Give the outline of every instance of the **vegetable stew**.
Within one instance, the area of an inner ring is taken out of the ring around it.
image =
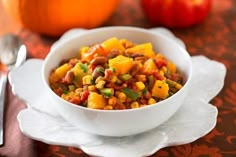
[[[156,53],[153,49],[151,43],[146,43],[136,44],[126,39],[118,39],[114,37],[100,43],[89,46],[84,46],[79,49],[78,56],[61,62],[61,64],[52,71],[49,78],[50,87],[60,97],[74,104],[89,108],[107,110],[118,110],[138,108],[154,104],[171,96],[180,90],[183,85],[183,78],[177,70],[176,65],[160,53]]]

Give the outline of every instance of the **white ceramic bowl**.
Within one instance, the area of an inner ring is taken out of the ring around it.
[[[186,96],[190,85],[190,81],[192,70],[191,60],[187,51],[172,40],[165,36],[157,33],[153,33],[145,29],[130,27],[105,27],[87,31],[83,33],[61,42],[50,51],[44,62],[42,71],[42,75],[45,86],[52,96],[55,103],[52,104],[65,120],[76,126],[82,130],[88,132],[95,134],[107,136],[128,136],[144,132],[154,128],[166,121],[178,110]],[[141,108],[124,110],[99,110],[91,109],[75,105],[62,99],[51,90],[48,84],[48,78],[52,69],[59,65],[62,60],[77,56],[78,50],[81,46],[89,45],[101,42],[111,37],[125,38],[137,43],[150,42],[152,43],[156,52],[160,52],[170,60],[176,64],[178,69],[183,75],[185,79],[185,84],[181,90],[174,95],[167,99],[157,103],[156,104]]]

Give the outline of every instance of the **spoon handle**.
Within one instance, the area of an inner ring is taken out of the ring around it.
[[[2,145],[4,141],[3,132],[4,134],[4,122],[3,124],[4,120],[3,122],[4,116],[4,108],[5,96],[6,88],[7,80],[7,76],[6,74],[2,74],[0,80],[0,145]]]

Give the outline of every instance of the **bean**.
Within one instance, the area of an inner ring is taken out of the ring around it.
[[[72,71],[68,71],[65,76],[63,81],[66,83],[70,84],[71,82],[72,84],[72,80],[73,82],[75,75],[74,77],[74,72]]]
[[[138,63],[134,63],[130,71],[130,75],[134,76],[134,75],[138,73],[139,69],[139,67]]]
[[[135,57],[134,60],[137,61],[141,61],[143,62],[148,59],[144,56],[138,56],[140,57]]]
[[[144,57],[144,55],[142,54],[137,53],[133,53],[132,55],[131,53],[131,57],[135,58],[136,57]]]
[[[79,60],[75,58],[69,60],[69,65],[73,67],[76,65],[76,62],[77,64]]]
[[[108,54],[108,58],[113,58],[123,53],[121,51],[116,49],[112,49],[110,53]]]
[[[125,49],[127,49],[133,46],[134,46],[132,42],[127,40],[128,39],[121,39],[120,41],[122,45],[123,45]]]
[[[94,80],[100,76],[104,76],[104,71],[105,71],[104,67],[101,66],[97,66],[94,70],[92,74],[92,76]]]
[[[91,65],[96,65],[94,66],[98,65],[102,65],[105,64],[108,60],[106,57],[100,56],[99,56],[95,57],[95,58],[91,60]]]

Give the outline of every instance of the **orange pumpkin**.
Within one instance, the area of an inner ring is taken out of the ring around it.
[[[105,22],[111,15],[115,10],[120,0],[2,0],[5,10],[16,20],[21,23],[23,27],[27,28],[33,31],[48,35],[54,36],[58,36],[65,32],[66,30],[77,27],[86,28],[93,28],[98,26]]]

